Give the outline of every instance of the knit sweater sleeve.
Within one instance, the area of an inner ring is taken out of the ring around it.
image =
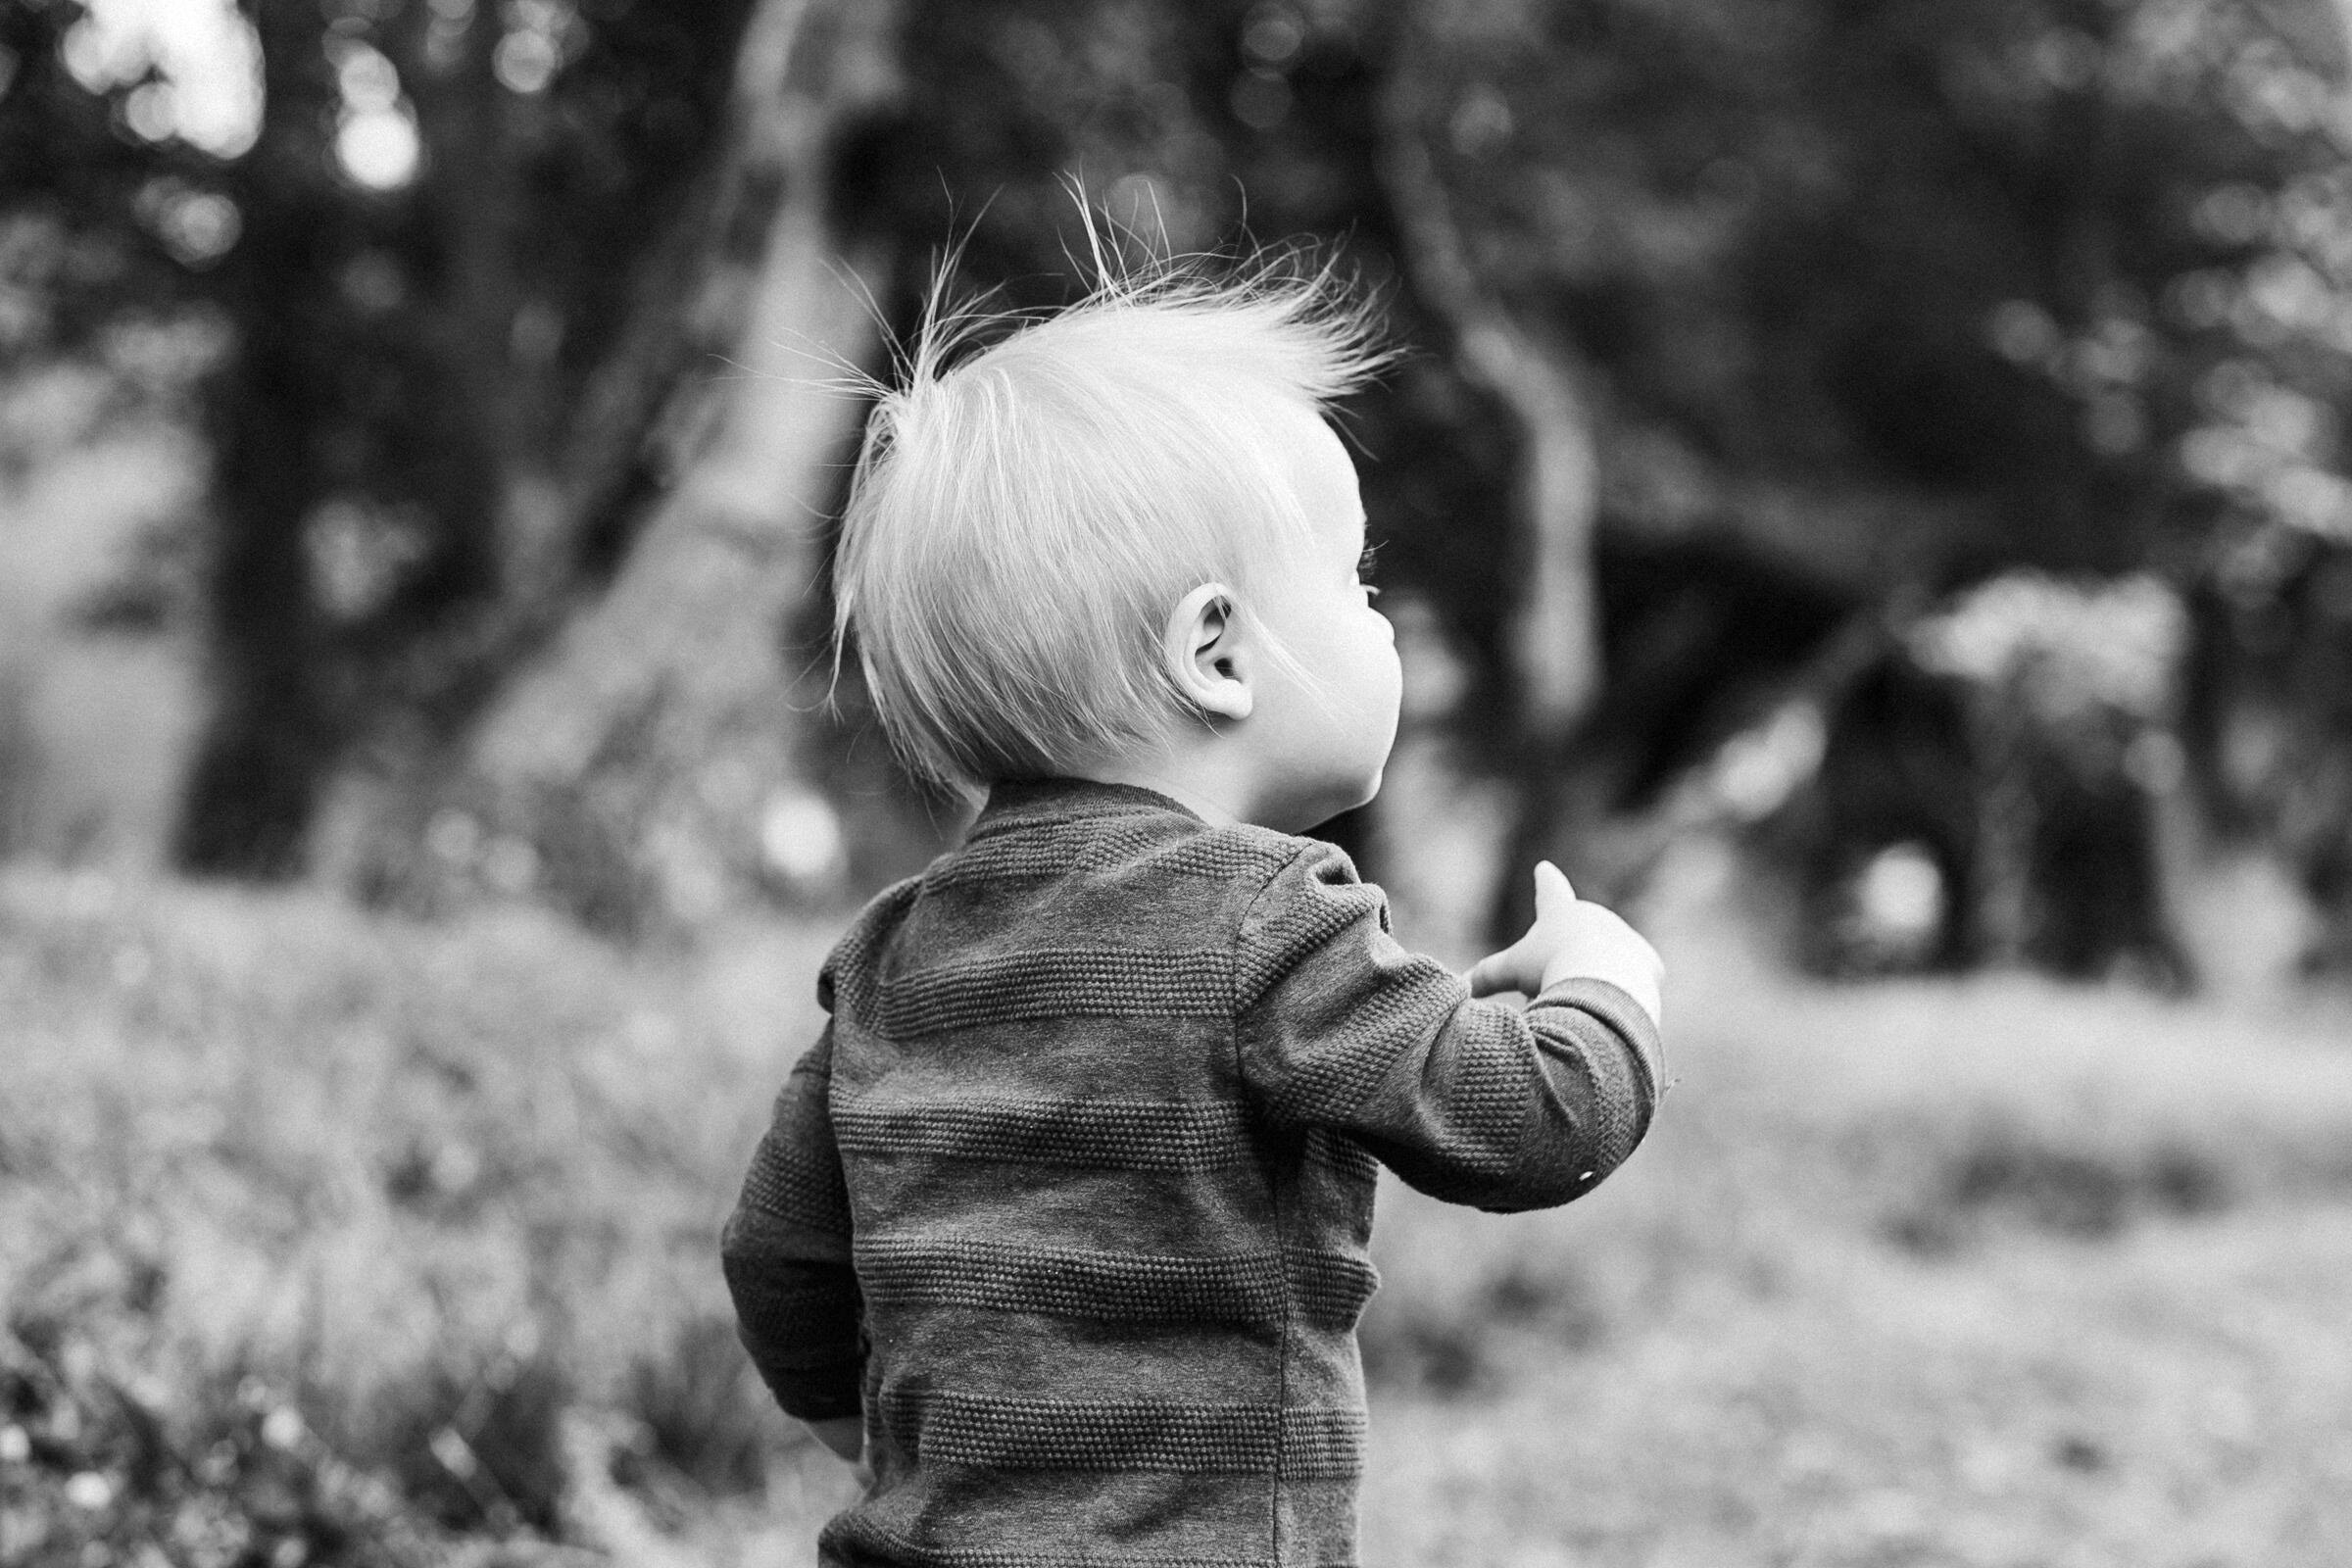
[[[1624,1160],[1647,1130],[1662,1083],[1662,1050],[1655,1026],[1634,1000],[1602,981],[1578,979],[1550,987],[1523,1011],[1471,998],[1463,981],[1431,958],[1407,952],[1391,937],[1385,895],[1358,880],[1346,855],[1327,845],[1309,843],[1275,871],[1245,913],[1237,939],[1236,1026],[1243,1077],[1261,1107],[1277,1124],[1333,1129],[1353,1138],[1411,1185],[1441,1199],[1498,1211],[1552,1206],[1579,1197]]]
[[[861,1300],[851,1259],[852,1227],[847,1194],[827,1107],[833,1027],[829,1021],[815,1046],[802,1057],[778,1095],[770,1127],[756,1152],[740,1200],[721,1236],[722,1264],[738,1316],[739,1333],[759,1371],[785,1412],[803,1420],[826,1420],[858,1414],[865,1349],[860,1333]]]

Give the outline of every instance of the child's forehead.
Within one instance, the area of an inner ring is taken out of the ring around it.
[[[1361,529],[1363,514],[1357,469],[1345,442],[1318,410],[1306,403],[1286,403],[1263,434],[1274,461],[1311,521],[1323,526],[1334,524]]]
[[[1365,546],[1365,515],[1355,487],[1353,466],[1343,444],[1318,418],[1309,438],[1295,436],[1286,443],[1268,442],[1268,452],[1293,504],[1266,527],[1250,530],[1240,546],[1246,559],[1245,575],[1259,588],[1328,579],[1338,565],[1352,568]]]

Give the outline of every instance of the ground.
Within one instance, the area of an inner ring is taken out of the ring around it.
[[[1375,1394],[1364,1553],[1374,1565],[1917,1565],[2322,1568],[2352,1561],[2352,1008],[2326,999],[2224,1006],[2007,977],[1831,989],[1782,976],[1702,921],[1662,915],[1676,1084],[1652,1140],[1593,1197],[1549,1215],[1465,1217],[1393,1186],[1382,1195],[1382,1290],[1363,1330]],[[826,925],[747,927],[691,954],[622,954],[525,910],[429,928],[369,917],[312,894],[260,895],[20,870],[0,876],[0,1015],[8,1019],[0,1148],[0,1560],[32,1564],[616,1560],[674,1565],[808,1561],[815,1523],[844,1496],[847,1475],[765,1407],[729,1335],[712,1241],[778,1077],[810,1034]]]

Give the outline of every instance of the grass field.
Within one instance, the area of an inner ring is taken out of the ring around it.
[[[1381,1293],[1363,1331],[1376,1395],[1365,1556],[1379,1565],[1766,1564],[2331,1568],[2352,1552],[2352,1010],[2320,1001],[2263,1015],[2014,979],[1829,990],[1781,978],[1692,921],[1666,918],[1676,1089],[1649,1146],[1598,1194],[1565,1211],[1499,1220],[1384,1194]],[[527,913],[430,928],[378,921],[309,895],[258,896],[18,871],[0,878],[0,1560],[13,1564],[616,1561],[677,1565],[799,1561],[848,1479],[766,1409],[731,1342],[712,1240],[778,1076],[813,1027],[809,985],[827,931],[749,929],[692,956],[622,955]]]

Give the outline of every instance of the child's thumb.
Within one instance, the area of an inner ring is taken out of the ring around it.
[[[1473,965],[1464,977],[1468,989],[1473,997],[1484,997],[1501,990],[1510,989],[1512,984],[1507,977],[1508,952],[1487,956]]]
[[[1576,896],[1568,878],[1553,864],[1547,860],[1538,862],[1534,871],[1538,919],[1554,912],[1564,912],[1576,904]]]

